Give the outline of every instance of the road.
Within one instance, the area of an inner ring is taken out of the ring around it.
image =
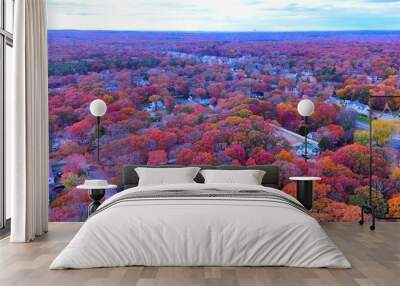
[[[272,127],[284,138],[293,146],[295,146],[300,143],[304,143],[305,139],[305,137],[298,134],[287,129],[281,127],[277,125],[271,124]],[[314,140],[310,139],[308,139],[308,141],[310,144],[314,144],[317,146],[318,146],[318,142]]]

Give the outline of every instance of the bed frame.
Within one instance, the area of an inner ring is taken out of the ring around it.
[[[209,169],[232,170],[262,170],[266,172],[263,178],[262,183],[263,186],[279,189],[281,188],[280,179],[279,168],[276,166],[268,165],[246,166],[224,165],[219,166],[195,166],[204,169]],[[147,167],[152,168],[156,167],[163,168],[173,168],[184,167],[186,166],[172,165],[155,166],[137,165],[125,165],[123,168],[123,189],[131,188],[138,186],[139,178],[135,170],[136,167]],[[200,173],[193,179],[198,183],[204,183],[204,179]]]

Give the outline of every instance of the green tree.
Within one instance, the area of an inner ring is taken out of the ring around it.
[[[325,151],[331,149],[332,146],[331,145],[330,140],[326,137],[321,137],[323,138],[319,141],[318,145],[321,150],[321,151]]]
[[[368,198],[369,188],[368,186],[359,186],[361,187],[357,187],[354,191],[354,193],[349,199],[347,204],[356,205],[360,207],[364,206],[368,204],[369,196]],[[375,190],[372,190],[372,199],[373,203],[376,207],[376,210],[377,216],[384,217],[388,212],[388,205],[386,201],[381,193]]]

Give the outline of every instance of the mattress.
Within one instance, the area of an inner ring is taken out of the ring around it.
[[[149,266],[276,266],[350,268],[350,263],[317,222],[297,200],[279,190],[261,186],[233,184],[192,184],[137,187],[125,190],[106,200],[99,208],[84,224],[72,240],[51,264],[50,269],[106,267],[114,267],[140,265]]]

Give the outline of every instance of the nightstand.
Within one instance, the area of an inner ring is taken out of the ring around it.
[[[310,177],[304,176],[306,177],[290,177],[289,179],[293,181],[296,181],[297,185],[297,199],[307,210],[311,210],[312,209],[313,197],[313,182],[321,180],[321,178],[319,177]]]
[[[88,217],[97,210],[97,208],[101,205],[101,201],[104,199],[106,189],[110,189],[117,188],[117,185],[107,184],[109,183],[105,180],[85,180],[84,184],[82,185],[78,185],[77,188],[80,189],[84,189],[88,190],[88,193],[89,197],[92,201],[92,202],[88,207]]]

